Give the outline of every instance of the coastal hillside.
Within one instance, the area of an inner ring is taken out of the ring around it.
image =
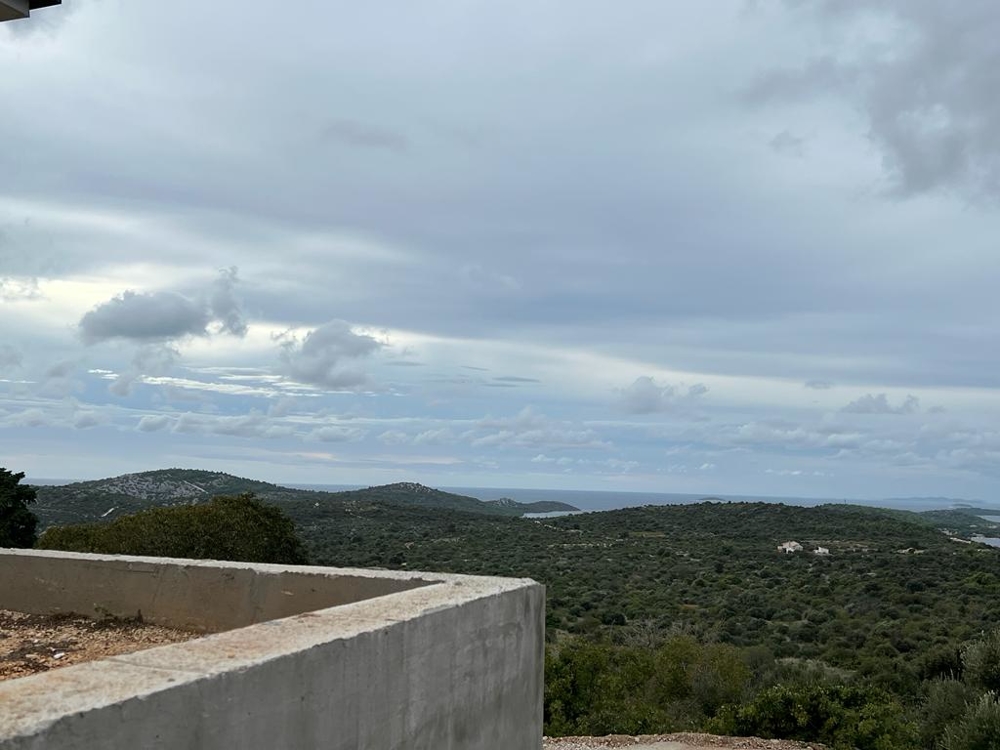
[[[510,517],[543,512],[570,512],[578,510],[569,504],[548,502],[522,503],[507,499],[500,501],[482,501],[476,498],[440,491],[411,481],[340,492],[327,492],[293,488],[218,472],[184,469],[163,469],[71,484],[37,486],[37,503],[33,508],[43,529],[52,525],[105,521],[150,508],[203,502],[214,496],[252,493],[261,499],[281,505],[287,503],[305,503],[317,507],[331,504],[409,506],[431,510],[453,510],[476,514]]]

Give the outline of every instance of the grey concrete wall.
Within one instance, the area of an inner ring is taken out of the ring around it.
[[[544,628],[544,590],[531,580],[378,572],[372,578],[425,584],[374,598],[210,635],[196,640],[0,683],[0,749],[9,750],[67,750],[71,748],[248,750],[311,749],[537,750],[541,748]],[[316,568],[315,573],[342,577],[346,571]],[[72,555],[82,564],[95,556]],[[222,573],[227,564],[215,564]]]
[[[95,618],[107,614],[122,617],[135,617],[140,613],[145,621],[201,632],[216,632],[401,591],[429,583],[419,577],[380,577],[358,571],[342,571],[334,576],[306,566],[286,566],[227,563],[223,568],[214,562],[183,560],[173,562],[155,558],[117,558],[113,556],[82,556],[66,553],[0,549],[0,607],[35,614],[75,613]]]

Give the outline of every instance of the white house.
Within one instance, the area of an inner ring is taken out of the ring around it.
[[[803,550],[802,545],[795,541],[788,541],[778,546],[778,552],[784,551],[786,554],[790,554],[801,551]]]
[[[814,555],[829,555],[830,553],[829,549],[821,546],[818,546],[814,551]]]

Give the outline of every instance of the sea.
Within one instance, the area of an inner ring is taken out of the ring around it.
[[[939,497],[892,498],[873,500],[865,500],[842,498],[819,498],[691,493],[656,493],[648,492],[565,490],[518,488],[442,487],[436,489],[486,500],[509,498],[519,502],[555,501],[568,504],[584,512],[605,511],[637,506],[691,504],[705,501],[724,502],[763,502],[810,507],[818,505],[834,503],[917,511],[948,509],[960,507],[973,507],[996,511],[1000,517],[1000,504],[983,501],[970,501]],[[353,485],[284,484],[295,488],[326,491],[338,491],[361,488]],[[534,516],[563,515],[557,514],[528,514]]]

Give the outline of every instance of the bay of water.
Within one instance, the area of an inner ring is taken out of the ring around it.
[[[968,501],[945,498],[898,498],[875,500],[864,500],[844,498],[816,498],[751,495],[693,493],[661,493],[595,490],[591,491],[513,488],[440,487],[438,489],[484,500],[510,498],[519,502],[554,501],[566,503],[586,512],[601,511],[648,505],[670,505],[698,503],[707,500],[718,502],[766,502],[809,507],[829,503],[847,504],[915,511],[923,511],[953,508]],[[316,490],[335,491],[358,489],[359,485],[317,485],[287,484],[287,486]],[[975,501],[976,508],[996,509],[1000,523],[1000,508],[991,503]]]

